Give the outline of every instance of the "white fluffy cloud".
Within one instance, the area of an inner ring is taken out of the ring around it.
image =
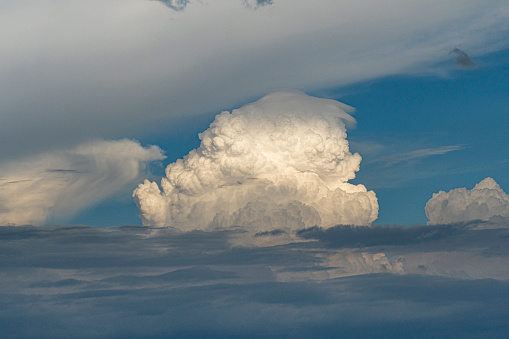
[[[488,177],[480,182],[471,190],[464,188],[460,188],[454,189],[448,192],[441,191],[433,194],[432,198],[428,201],[425,207],[426,215],[430,221],[429,224],[436,224],[460,222],[479,219],[480,220],[488,220],[493,216],[509,217],[509,197],[492,178]]]
[[[43,224],[47,219],[58,220],[64,219],[89,206],[99,202],[123,188],[137,179],[141,173],[145,162],[164,159],[160,149],[155,146],[144,148],[138,142],[130,140],[120,140],[118,141],[98,141],[86,143],[75,148],[41,155],[35,157],[10,162],[0,166],[0,225],[13,224],[31,224],[36,225]]]
[[[257,231],[279,228],[295,228],[319,225],[327,227],[339,224],[369,224],[377,218],[378,210],[377,199],[373,191],[367,191],[363,185],[353,185],[347,182],[354,178],[361,160],[360,154],[350,154],[345,124],[352,124],[356,121],[347,113],[353,108],[333,100],[314,98],[298,92],[274,92],[253,103],[232,111],[219,114],[207,130],[200,134],[201,146],[166,168],[166,176],[161,183],[162,191],[155,182],[144,181],[133,193],[144,225],[165,225],[180,226],[190,229],[204,229],[208,227],[244,226]]]

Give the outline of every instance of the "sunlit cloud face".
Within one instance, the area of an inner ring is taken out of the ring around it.
[[[136,189],[133,194],[140,209],[140,217],[145,225],[168,225],[202,229],[209,227],[245,226],[255,231],[265,231],[277,228],[300,228],[318,225],[328,227],[338,224],[367,225],[376,219],[378,212],[377,199],[373,191],[367,191],[363,185],[353,185],[348,183],[359,169],[361,158],[359,154],[350,152],[346,134],[346,123],[351,125],[356,121],[346,112],[351,112],[353,108],[332,100],[315,98],[296,92],[277,92],[266,96],[256,102],[232,111],[219,114],[208,130],[200,134],[201,145],[182,159],[168,166],[160,188],[156,183],[147,181]]]
[[[454,189],[448,192],[441,191],[433,194],[433,196],[427,203],[425,209],[430,224],[448,223],[459,222],[474,220],[489,220],[494,217],[509,218],[509,197],[500,187],[493,178],[488,177],[480,182],[471,190],[464,188],[460,188]]]
[[[23,225],[28,224],[37,225],[44,224],[49,217],[52,222],[59,222],[92,205],[96,204],[137,180],[145,167],[145,163],[164,159],[162,152],[156,145],[146,148],[141,146],[138,142],[130,140],[121,140],[117,141],[97,141],[84,144],[72,149],[66,149],[6,163],[0,166],[0,225],[13,224]]]

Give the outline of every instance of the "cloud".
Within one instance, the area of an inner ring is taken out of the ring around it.
[[[348,183],[359,169],[361,155],[349,153],[345,124],[352,124],[356,121],[348,114],[353,108],[336,101],[311,97],[299,92],[274,92],[253,103],[232,111],[219,114],[207,130],[200,134],[201,146],[166,168],[166,177],[161,180],[162,191],[155,182],[144,181],[133,193],[143,224],[160,226],[169,225],[192,229],[204,229],[210,227],[244,226],[256,232],[280,228],[294,229],[319,225],[327,227],[339,224],[368,224],[377,218],[378,205],[375,193],[367,190],[363,185],[353,185]]]
[[[168,7],[176,11],[181,11],[185,9],[187,5],[192,1],[189,0],[158,0],[156,1],[161,1],[163,3]],[[259,7],[273,4],[273,0],[242,0],[243,5],[248,8],[255,9]]]
[[[242,0],[242,1],[246,7],[255,9],[259,7],[268,5],[272,5],[274,1],[272,0]]]
[[[190,0],[158,0],[165,4],[168,7],[172,9],[177,11],[181,11],[185,9],[185,7],[189,4]]]
[[[143,171],[145,163],[164,158],[160,149],[155,146],[144,148],[138,142],[124,139],[116,141],[97,141],[84,144],[72,149],[66,149],[10,162],[0,165],[1,176],[0,181],[0,224],[27,224],[40,225],[49,220],[56,222],[62,221],[89,206],[97,203],[112,195],[126,186],[135,182]]]
[[[249,247],[232,246],[229,240],[236,230],[182,232],[171,228],[55,226],[0,228],[0,291],[0,337],[5,338],[34,337],[40,338],[71,337],[103,338],[108,337],[268,337],[276,338],[319,337],[385,337],[507,337],[509,283],[507,222],[504,229],[481,230],[474,223],[458,232],[451,232],[420,242],[402,241],[392,244],[382,241],[375,247],[334,248],[325,242],[327,236],[281,246]],[[366,229],[360,227],[357,239],[362,239]],[[449,224],[429,229],[452,229]],[[322,230],[336,240],[333,230]],[[394,230],[389,227],[386,236],[394,235]],[[366,234],[366,239],[373,239],[373,234]],[[347,231],[342,226],[336,232]]]
[[[441,191],[433,194],[432,198],[428,201],[425,207],[426,215],[430,221],[427,223],[432,224],[449,223],[473,220],[488,220],[496,216],[509,218],[509,197],[492,178],[488,177],[480,182],[471,191],[464,188],[460,188],[454,189],[448,192]]]
[[[140,137],[160,131],[177,117],[216,112],[234,105],[241,105],[276,88],[296,88],[307,91],[341,86],[391,75],[432,73],[449,57],[442,52],[458,45],[482,55],[504,48],[508,43],[509,13],[505,2],[474,0],[467,6],[460,0],[443,1],[433,0],[425,4],[400,0],[387,4],[374,2],[368,9],[360,1],[328,1],[321,3],[305,0],[279,0],[261,10],[246,10],[240,0],[208,1],[203,4],[191,1],[184,11],[163,10],[161,2],[138,0],[115,0],[71,2],[59,0],[49,2],[29,1],[2,1],[0,15],[0,84],[0,144],[10,146],[0,148],[0,161],[59,149],[63,143],[72,147],[94,138],[112,139],[126,137]],[[172,5],[180,9],[184,1],[171,1]]]
[[[453,236],[461,233],[473,227],[468,224],[459,224],[457,225],[419,226],[408,227],[396,226],[373,226],[369,227],[365,226],[356,227],[348,226],[337,226],[332,228],[326,229],[315,227],[304,229],[297,231],[297,235],[305,239],[315,239],[320,240],[323,244],[336,248],[372,247],[386,245],[405,245],[431,241],[435,241]]]
[[[456,55],[454,63],[457,66],[461,68],[473,68],[477,67],[477,64],[463,51],[458,48],[454,48],[449,54],[454,54]]]
[[[436,155],[440,155],[445,154],[450,152],[464,149],[464,147],[460,145],[452,145],[450,146],[442,146],[434,148],[419,149],[409,152],[394,155],[386,157],[381,159],[373,160],[372,163],[384,163],[384,167],[389,167],[393,166],[402,162],[414,161],[415,160],[427,158]]]

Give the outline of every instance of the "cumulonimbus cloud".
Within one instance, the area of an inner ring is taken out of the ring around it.
[[[433,194],[432,198],[428,201],[425,207],[426,215],[430,221],[427,224],[440,224],[469,221],[472,220],[488,220],[493,217],[497,216],[504,217],[509,217],[509,196],[500,187],[493,178],[488,177],[480,182],[471,190],[464,188],[457,188],[447,192],[442,191]]]
[[[138,179],[144,167],[144,163],[165,158],[158,146],[143,147],[136,141],[124,139],[116,141],[107,141],[101,140],[84,144],[72,149],[57,151],[7,163],[0,167],[0,225],[15,224],[19,225],[28,224],[37,225],[44,224],[48,219],[61,220],[69,217],[91,205],[101,201]]]
[[[358,153],[351,154],[346,136],[346,124],[352,124],[356,121],[346,112],[352,112],[352,108],[336,101],[311,97],[299,92],[274,92],[255,102],[235,110],[217,115],[210,128],[200,134],[201,146],[168,166],[160,188],[157,183],[146,180],[133,193],[143,224],[161,226],[165,225],[180,226],[187,229],[205,229],[211,227],[244,226],[253,231],[262,231],[278,228],[293,229],[317,225],[327,227],[339,224],[349,224],[362,225],[372,223],[378,216],[378,203],[374,191],[369,191],[362,185],[355,185],[348,183],[359,169],[361,158]]]

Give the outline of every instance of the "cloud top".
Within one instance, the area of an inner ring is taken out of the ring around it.
[[[429,224],[440,224],[466,221],[479,219],[480,220],[488,220],[493,217],[497,216],[504,217],[509,217],[509,197],[500,187],[493,178],[488,177],[476,185],[472,190],[461,188],[454,189],[448,192],[441,191],[433,194],[432,198],[428,201],[425,207],[426,215],[430,221]]]
[[[314,226],[329,227],[338,224],[367,225],[377,218],[378,205],[375,193],[362,186],[348,183],[359,169],[361,158],[358,153],[351,154],[346,137],[346,125],[355,123],[353,117],[346,112],[354,111],[351,107],[333,100],[311,97],[299,92],[273,92],[255,102],[235,110],[217,115],[210,128],[200,134],[201,143],[199,147],[166,168],[166,177],[161,180],[161,190],[157,184],[147,180],[134,191],[133,195],[140,210],[140,217],[145,225],[168,225],[202,229],[211,227],[244,226],[254,231],[265,231],[281,227],[290,229]]]

